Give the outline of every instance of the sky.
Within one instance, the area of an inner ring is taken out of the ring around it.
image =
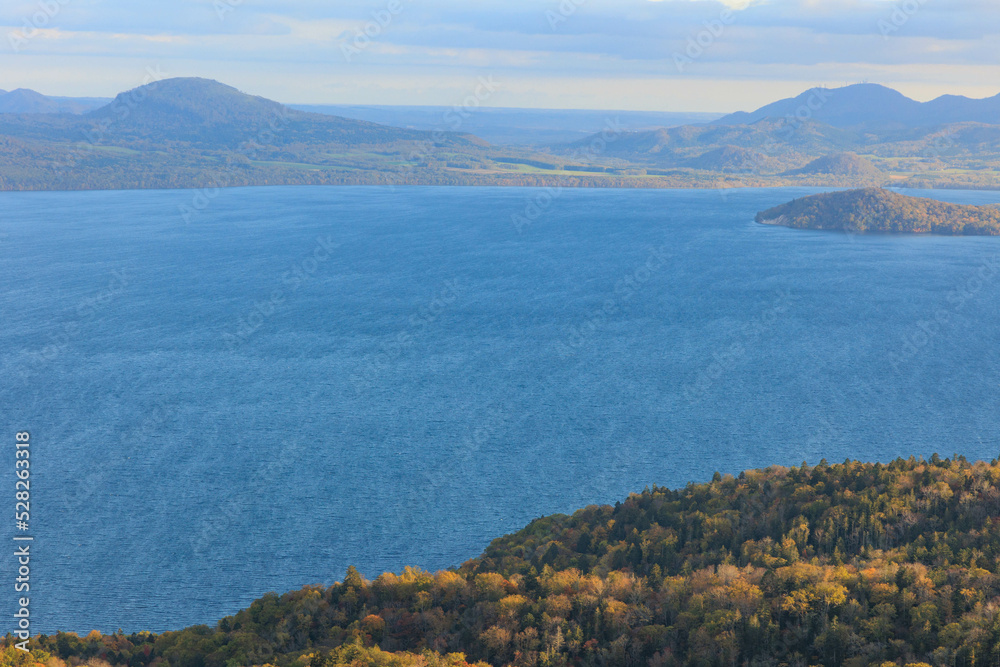
[[[110,97],[159,77],[199,76],[218,80],[250,93],[287,103],[320,104],[458,105],[475,96],[483,106],[725,112],[752,109],[821,84],[832,87],[861,82],[881,83],[922,101],[947,93],[987,98],[1000,92],[1000,2],[993,0],[429,0],[1,0],[0,5],[0,89],[31,88],[50,95]]]

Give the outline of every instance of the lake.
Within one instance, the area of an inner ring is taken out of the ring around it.
[[[755,212],[817,190],[650,191],[463,188],[273,188],[221,190],[0,194],[2,424],[10,449],[2,483],[13,490],[13,433],[32,433],[32,627],[36,631],[162,630],[218,621],[264,593],[339,580],[350,563],[369,577],[412,564],[432,571],[481,554],[489,541],[542,515],[618,500],[651,484],[674,487],[754,467],[960,453],[971,459],[997,457],[1000,433],[1000,238],[858,236],[756,225]],[[916,193],[958,203],[998,203],[999,192]],[[0,601],[13,614],[14,594]],[[2,565],[13,582],[14,559]]]

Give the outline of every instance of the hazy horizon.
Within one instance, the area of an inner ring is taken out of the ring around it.
[[[177,0],[168,17],[153,6],[113,0],[35,2],[10,2],[0,9],[0,28],[6,38],[0,50],[0,65],[6,73],[3,89],[29,88],[50,96],[110,97],[141,84],[151,70],[164,77],[197,76],[219,80],[246,92],[291,104],[410,106],[453,106],[466,98],[484,76],[498,83],[487,104],[497,108],[562,109],[723,113],[752,109],[820,85],[834,87],[863,82],[883,84],[921,102],[946,94],[981,98],[995,95],[1000,65],[995,64],[995,43],[1000,7],[986,0],[961,0],[941,7],[926,0],[839,0],[821,3],[810,0],[634,0],[492,1],[458,9],[439,1],[411,4],[410,0],[321,3],[311,0],[278,3],[271,0]]]
[[[868,81],[861,81],[837,86],[814,86],[802,89],[779,98],[770,99],[754,106],[727,110],[705,109],[697,109],[678,111],[666,109],[631,109],[611,107],[567,107],[545,106],[513,106],[484,104],[476,108],[484,111],[494,110],[553,111],[661,113],[666,114],[690,114],[723,115],[739,111],[749,112],[781,99],[793,98],[813,88],[836,88],[853,85],[876,83]],[[397,108],[428,109],[446,109],[455,105],[437,104],[411,104],[405,103],[393,104],[354,102],[305,102],[271,98],[254,91],[232,86],[247,94],[268,98],[290,107]],[[24,86],[5,86],[0,83],[0,91],[7,93],[25,88],[54,99],[112,100],[119,94],[132,89],[125,89],[109,95],[86,94],[82,95],[67,95]],[[954,95],[959,96],[955,93],[945,92],[932,97],[922,98],[908,95],[902,90],[886,84],[878,84],[897,91],[918,102],[927,102],[942,96]],[[1000,86],[996,93],[983,95],[979,97],[963,96],[972,99],[986,99],[1000,95]],[[223,80],[212,79],[226,85],[233,85]]]

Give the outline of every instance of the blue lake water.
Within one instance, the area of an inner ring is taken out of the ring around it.
[[[410,565],[436,570],[478,555],[490,540],[542,515],[620,499],[651,484],[675,486],[753,467],[958,452],[970,458],[993,458],[999,453],[1000,238],[859,236],[758,226],[753,214],[812,190],[672,191],[577,190],[551,196],[529,188],[257,188],[227,190],[199,201],[191,191],[0,194],[0,376],[1,436],[10,443],[0,482],[13,489],[13,433],[32,432],[32,605],[35,631],[172,629],[217,621],[264,593],[339,580],[350,563],[369,576]],[[943,191],[924,194],[959,203],[997,203],[1000,193]],[[0,577],[14,578],[14,558],[0,559]],[[12,592],[0,604],[13,611]]]

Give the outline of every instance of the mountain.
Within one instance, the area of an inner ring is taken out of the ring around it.
[[[28,140],[85,142],[92,145],[109,145],[134,148],[138,146],[189,146],[212,150],[235,150],[242,146],[281,147],[295,144],[326,145],[384,145],[422,141],[441,144],[484,147],[486,143],[474,137],[451,132],[436,133],[388,127],[368,122],[294,110],[272,100],[246,94],[233,87],[212,80],[197,78],[174,78],[151,83],[120,94],[109,103],[80,116],[59,116],[51,113],[50,99],[27,90],[20,98],[34,100],[39,111],[17,115],[0,115],[0,133]]]
[[[264,185],[421,184],[540,185],[538,177],[497,168],[491,160],[491,144],[469,134],[401,129],[358,120],[299,111],[209,79],[179,78],[154,82],[120,94],[109,103],[84,115],[54,114],[0,114],[0,180],[0,190],[50,190],[203,187]],[[521,150],[528,160],[535,154]]]
[[[696,157],[683,161],[683,166],[694,169],[727,173],[769,172],[775,170],[774,164],[776,161],[772,158],[756,151],[735,146],[724,146],[706,152]]]
[[[177,78],[155,82],[121,94],[96,109],[76,115],[59,100],[24,90],[3,94],[13,112],[0,115],[0,190],[58,190],[314,184],[483,185],[619,187],[762,187],[782,185],[840,187],[879,185],[883,179],[866,169],[845,164],[844,158],[802,166],[821,157],[850,151],[877,157],[893,183],[916,187],[996,188],[1000,180],[1000,126],[975,121],[917,128],[838,127],[815,119],[797,120],[768,116],[747,124],[705,124],[629,131],[630,123],[646,123],[652,116],[610,119],[605,131],[571,143],[540,149],[508,145],[502,150],[469,133],[393,127],[362,120],[298,110],[205,78]],[[561,113],[512,110],[482,122],[510,140],[524,141],[557,131],[574,135],[597,120],[592,113],[569,114],[576,125],[554,130]],[[975,106],[976,101],[953,97],[930,107],[938,115],[953,107]],[[492,112],[477,109],[459,129],[475,128],[475,114]],[[900,96],[888,90],[888,103]],[[75,104],[99,102],[76,99]]]
[[[289,105],[298,110],[334,115],[398,127],[430,131],[459,126],[462,132],[469,132],[494,144],[535,146],[569,143],[604,130],[610,121],[625,130],[630,131],[704,123],[719,118],[724,114],[698,113],[622,111],[616,110],[531,109],[480,106],[472,114],[462,115],[453,107],[417,106],[304,105]]]
[[[929,233],[951,235],[1000,235],[1000,208],[993,206],[975,206],[959,205],[923,198],[911,197],[880,188],[867,188],[806,196],[757,214],[756,222],[802,229],[841,230],[856,233]]]
[[[29,89],[17,89],[0,96],[0,113],[59,113],[58,104],[43,95]]]
[[[46,96],[29,89],[17,89],[9,92],[0,91],[0,113],[19,114],[82,114],[109,102],[102,98],[74,98]]]
[[[708,187],[720,187],[720,176],[740,176],[742,186],[803,185],[830,187],[868,187],[890,182],[903,187],[997,189],[1000,185],[1000,114],[994,113],[1000,97],[977,100],[952,96],[921,104],[883,86],[859,85],[831,91],[816,88],[794,99],[778,101],[752,114],[733,114],[716,123],[637,131],[624,131],[608,136],[596,134],[584,140],[549,148],[555,155],[585,155],[598,164],[617,169],[646,168],[648,175],[695,179]],[[880,168],[857,157],[858,153],[878,158]],[[954,118],[993,118],[993,124],[975,120],[950,122]],[[591,147],[602,147],[596,154]]]
[[[962,96],[944,95],[922,105],[923,118],[926,124],[945,124],[961,122],[971,122],[984,123],[996,125],[1000,124],[1000,95],[984,99],[973,99]]]
[[[897,459],[886,464],[850,462],[750,470],[673,490],[654,486],[615,503],[537,519],[518,532],[494,540],[481,555],[457,567],[433,573],[410,567],[369,580],[352,566],[338,584],[309,586],[280,595],[268,594],[220,622],[157,635],[148,632],[80,635],[68,632],[32,637],[33,656],[19,655],[10,634],[0,643],[7,664],[205,667],[272,665],[285,667],[463,667],[477,660],[496,667],[777,667],[785,665],[836,667],[988,667],[1000,662],[1000,463],[934,456],[929,459]]]
[[[852,153],[836,153],[817,158],[804,167],[787,172],[790,175],[821,175],[844,176],[877,179],[884,178],[885,174],[880,170],[869,160]]]
[[[245,94],[233,87],[211,80],[199,78],[175,78],[154,82],[120,94],[109,104],[88,114],[88,119],[101,120],[122,116],[121,124],[125,127],[137,128],[152,123],[165,123],[173,127],[180,125],[196,125],[219,126],[230,124],[241,125],[265,123],[285,112],[285,107],[279,103],[260,97]]]
[[[833,89],[813,88],[796,97],[774,102],[752,112],[737,112],[714,121],[718,125],[735,125],[750,124],[767,118],[809,119],[836,127],[895,128],[918,127],[965,122],[976,122],[1000,124],[1000,95],[984,99],[973,99],[955,96],[944,96],[926,103],[915,101],[890,88],[875,84],[857,84]]]
[[[716,164],[728,166],[741,162],[745,165],[752,161],[765,171],[772,170],[782,171],[802,164],[803,160],[798,154],[817,155],[843,151],[865,143],[864,133],[834,127],[811,121],[792,127],[782,118],[766,118],[749,125],[696,125],[616,134],[609,140],[601,140],[605,146],[599,156],[626,160],[642,164],[665,166],[703,168]],[[570,153],[584,151],[602,136],[595,136],[561,147],[552,147],[555,152]],[[749,160],[734,158],[737,150],[756,152],[758,157],[743,153]]]
[[[296,143],[382,144],[401,141],[415,141],[429,138],[431,133],[389,127],[363,121],[294,110],[278,102],[246,94],[233,87],[204,78],[174,78],[151,83],[119,95],[109,104],[86,115],[85,119],[96,127],[109,128],[108,137],[139,139],[161,143],[183,142],[203,146],[209,145],[232,147],[254,141],[280,146]],[[474,140],[454,133],[444,133],[445,140],[468,144]]]

